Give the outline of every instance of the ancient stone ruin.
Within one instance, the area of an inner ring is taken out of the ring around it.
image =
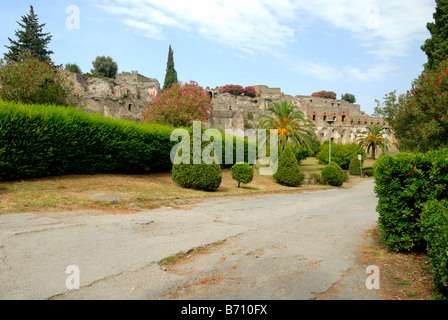
[[[204,88],[205,92],[210,98],[213,104],[212,117],[209,124],[214,127],[224,129],[238,129],[243,130],[258,127],[257,118],[267,110],[273,102],[289,101],[296,105],[315,125],[315,132],[321,142],[329,140],[329,127],[327,123],[328,119],[336,120],[332,126],[332,141],[345,143],[356,142],[356,135],[366,130],[366,126],[376,123],[384,126],[388,124],[381,118],[371,117],[361,110],[360,105],[340,100],[326,99],[307,96],[292,96],[283,94],[280,88],[272,88],[262,85],[255,86],[257,97],[235,96],[224,92],[218,87],[214,89]],[[89,112],[97,112],[106,116],[141,121],[144,108],[151,103],[160,91],[160,84],[157,80],[133,73],[117,74],[116,79],[95,78],[77,74],[71,74],[71,79],[75,86],[75,90],[83,96],[79,107]]]
[[[142,112],[146,106],[152,103],[160,90],[160,83],[155,79],[145,77],[135,73],[130,73],[118,74],[115,79],[89,77],[82,75],[72,73],[70,79],[74,85],[75,91],[82,96],[81,101],[78,107],[83,109],[88,112],[96,112],[106,116],[110,116],[114,118],[131,119],[129,120],[140,121]]]

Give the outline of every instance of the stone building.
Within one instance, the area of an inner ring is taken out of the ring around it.
[[[315,133],[321,142],[328,141],[329,137],[329,127],[327,123],[328,118],[336,121],[332,126],[332,141],[345,143],[356,142],[356,136],[367,129],[366,127],[375,123],[385,126],[388,124],[381,118],[371,117],[361,110],[360,105],[339,100],[325,99],[307,96],[292,96],[283,94],[280,88],[272,88],[262,85],[256,85],[257,97],[237,96],[222,92],[220,87],[212,89],[208,87],[204,89],[213,104],[212,116],[208,125],[222,129],[238,129],[243,130],[251,128],[257,128],[259,116],[265,113],[272,103],[282,101],[289,101],[296,105],[305,114],[307,118],[315,124]],[[75,74],[70,75],[76,91],[83,96],[79,107],[89,112],[97,112],[106,116],[141,121],[144,108],[151,103],[160,91],[160,84],[157,80],[133,73],[117,74],[115,79],[87,77],[83,75]],[[389,137],[390,141],[394,138]]]
[[[308,120],[312,121],[315,125],[315,132],[318,138],[321,142],[328,141],[329,137],[329,127],[327,120],[331,119],[335,121],[332,127],[332,141],[344,143],[356,142],[356,136],[360,133],[366,131],[366,127],[375,123],[384,126],[388,126],[384,119],[370,116],[365,113],[361,108],[359,104],[353,104],[342,100],[326,99],[307,96],[292,96],[283,94],[280,88],[270,88],[266,86],[254,86],[257,92],[257,97],[235,96],[228,93],[222,93],[220,88],[211,89],[207,88],[205,89],[209,97],[212,98],[213,106],[213,110],[211,126],[226,129],[235,129],[256,128],[258,124],[257,120],[260,115],[264,114],[273,102],[287,101],[297,105],[299,110],[305,114]],[[390,137],[391,141],[394,137]]]
[[[152,103],[160,90],[160,83],[155,79],[145,77],[135,73],[126,73],[124,74],[118,74],[115,79],[89,77],[78,74],[70,74],[70,79],[74,85],[75,91],[82,96],[81,101],[78,107],[90,112],[96,112],[106,116],[110,116],[114,118],[130,119],[136,121],[141,121],[141,116],[143,111],[146,106]]]

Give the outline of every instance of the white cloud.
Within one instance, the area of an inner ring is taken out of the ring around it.
[[[96,5],[102,9],[110,13],[123,16],[129,16],[132,20],[135,27],[141,29],[137,23],[149,23],[153,26],[168,27],[174,27],[197,33],[208,40],[219,43],[239,51],[250,53],[262,52],[278,53],[279,49],[294,41],[295,34],[294,27],[289,24],[294,17],[294,10],[296,6],[289,0],[280,0],[276,2],[264,0],[259,1],[253,0],[242,1],[238,0],[191,0],[187,1],[165,0],[95,0]]]
[[[422,0],[367,0],[363,1],[355,0],[297,0],[303,10],[316,19],[326,22],[336,28],[348,31],[356,40],[360,41],[360,45],[371,48],[365,52],[377,58],[388,59],[407,55],[409,48],[415,41],[422,43],[428,34],[426,30],[426,23],[431,20],[435,5],[434,1]]]
[[[121,16],[124,24],[147,37],[160,40],[165,38],[168,28],[174,28],[198,35],[210,41],[233,49],[234,54],[251,54],[262,53],[284,58],[290,56],[291,44],[306,45],[312,50],[312,42],[306,44],[297,39],[298,35],[305,35],[309,38],[318,37],[314,32],[316,25],[321,32],[339,33],[341,31],[350,35],[367,65],[361,66],[340,65],[335,67],[324,61],[306,61],[299,59],[290,59],[284,63],[292,65],[292,69],[299,73],[323,80],[353,79],[364,82],[373,81],[381,81],[396,74],[398,66],[392,60],[408,55],[412,46],[420,46],[428,35],[425,24],[432,19],[435,3],[428,0],[284,0],[188,0],[89,0],[108,13]]]
[[[162,34],[162,28],[159,27],[155,25],[146,23],[131,19],[124,19],[122,22],[128,26],[129,26],[135,29],[139,32],[141,32],[143,36],[154,39],[159,40],[164,40],[164,38]]]

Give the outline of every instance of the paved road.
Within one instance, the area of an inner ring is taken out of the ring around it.
[[[114,215],[95,212],[29,213],[0,216],[0,299],[307,299],[380,299],[377,291],[366,289],[366,267],[357,258],[363,245],[368,242],[364,232],[373,227],[377,219],[375,208],[377,202],[373,189],[373,180],[367,180],[349,189],[339,189],[303,194],[286,194],[208,199],[179,209],[165,208],[134,214]],[[166,271],[156,263],[168,256],[200,246],[226,240],[223,243]],[[75,274],[66,272],[66,267],[74,264],[79,270],[80,290],[68,290],[65,281]]]

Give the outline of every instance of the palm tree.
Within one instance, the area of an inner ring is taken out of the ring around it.
[[[271,114],[263,114],[258,119],[261,128],[267,129],[270,133],[273,130],[278,130],[280,151],[281,153],[286,147],[289,140],[295,148],[299,145],[309,148],[311,148],[313,143],[317,138],[314,131],[314,125],[311,121],[306,119],[304,113],[297,109],[297,107],[290,102],[284,101],[280,102],[274,102],[270,108],[266,110]]]
[[[383,127],[378,124],[373,124],[367,128],[367,130],[357,135],[359,145],[367,149],[367,153],[369,153],[371,149],[372,153],[371,159],[375,160],[375,155],[377,147],[381,147],[384,146]]]

